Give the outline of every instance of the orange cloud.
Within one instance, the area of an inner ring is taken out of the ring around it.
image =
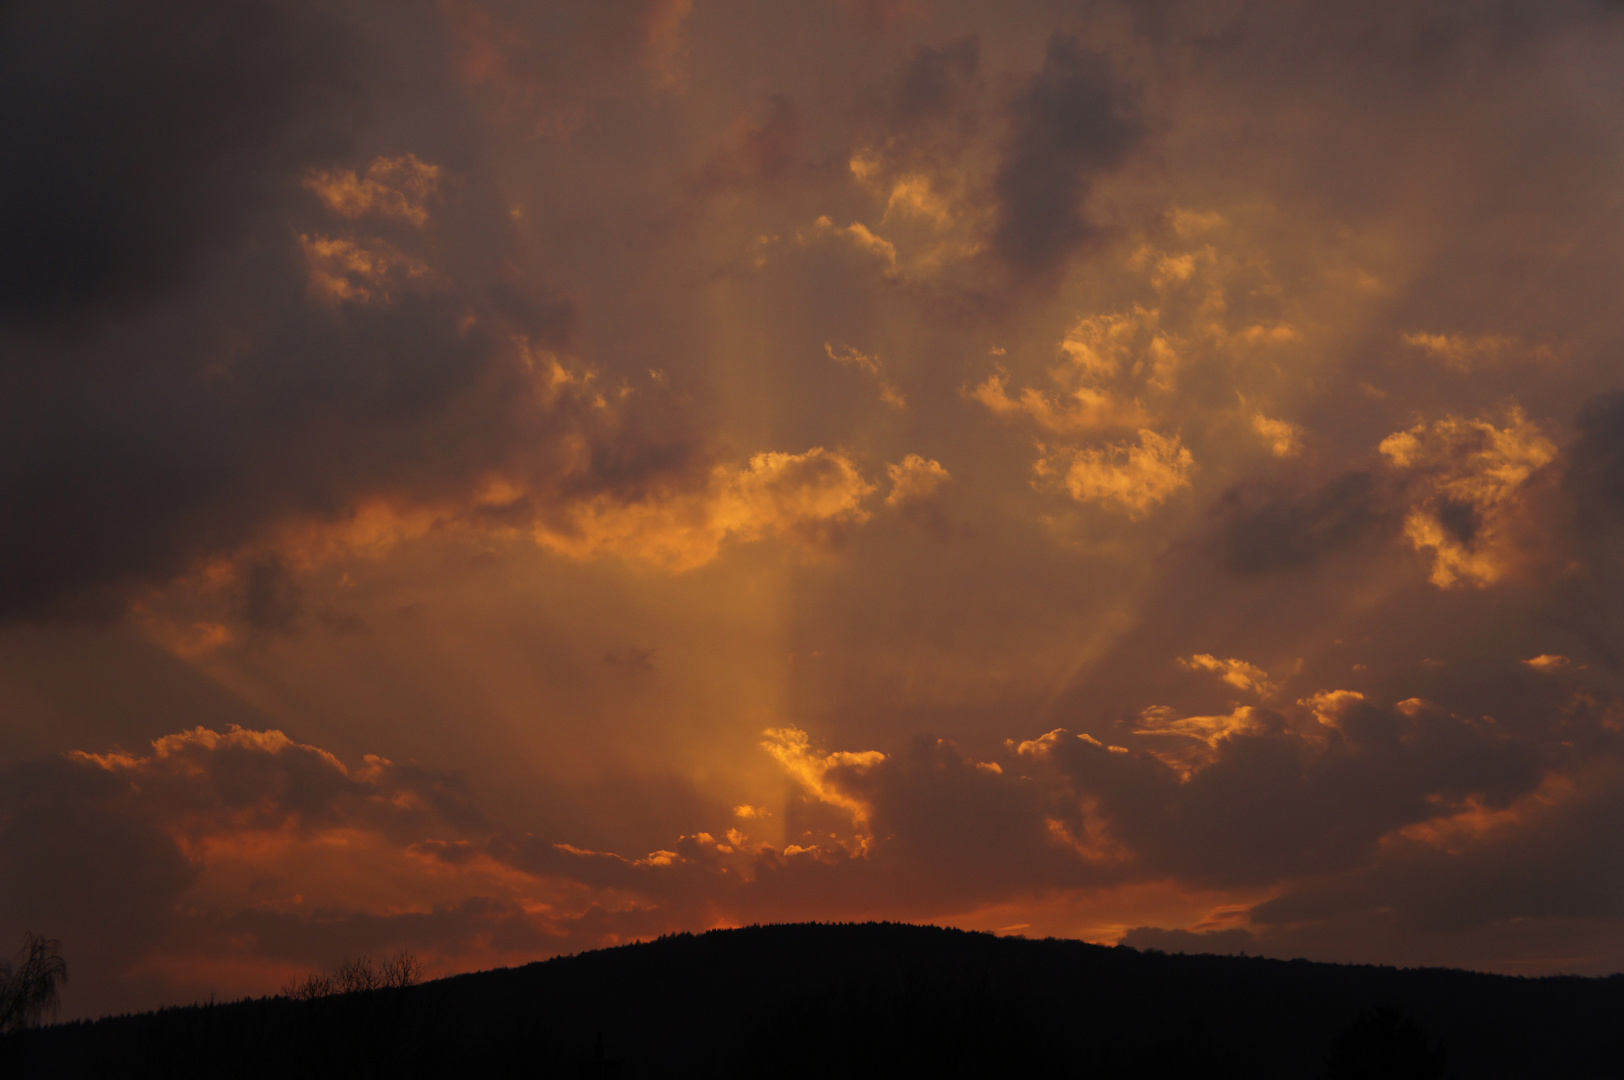
[[[901,462],[888,465],[887,471],[892,483],[892,489],[885,498],[886,505],[895,506],[927,498],[950,478],[948,472],[940,463],[917,454],[908,454]]]
[[[870,516],[861,504],[875,489],[845,454],[816,447],[799,454],[769,452],[755,455],[744,468],[716,467],[702,490],[661,495],[633,504],[605,495],[575,503],[537,525],[533,536],[540,545],[578,559],[610,554],[650,563],[675,572],[692,569],[714,560],[727,540],[749,541],[768,536],[785,536],[812,550],[824,548]]]
[[[1365,700],[1365,695],[1359,692],[1344,690],[1318,691],[1309,697],[1299,700],[1298,704],[1310,708],[1318,722],[1327,727],[1335,728],[1340,727],[1343,717],[1349,709]]]
[[[387,304],[392,300],[394,291],[407,282],[428,280],[432,273],[426,264],[380,239],[353,240],[333,237],[301,235],[300,240],[309,270],[310,289],[313,294],[330,303],[346,302]]]
[[[1190,486],[1189,474],[1195,465],[1193,454],[1182,445],[1177,435],[1163,435],[1147,429],[1139,430],[1136,443],[1111,443],[1102,448],[1057,448],[1040,457],[1035,470],[1040,477],[1055,476],[1078,502],[1097,502],[1124,511],[1131,519],[1141,518],[1181,489]]]
[[[348,169],[317,170],[307,176],[304,183],[329,209],[350,220],[369,215],[400,218],[420,228],[427,224],[429,214],[428,205],[440,192],[440,166],[423,162],[412,153],[396,158],[380,157],[371,162],[363,177]]]
[[[1269,418],[1261,413],[1254,413],[1252,420],[1253,430],[1269,441],[1272,453],[1277,457],[1284,458],[1297,456],[1302,453],[1305,432],[1302,426],[1282,420]]]
[[[1557,458],[1557,448],[1516,405],[1506,412],[1504,428],[1482,419],[1467,420],[1453,416],[1395,433],[1382,441],[1378,449],[1394,468],[1412,475],[1423,493],[1423,503],[1410,511],[1405,522],[1405,534],[1416,550],[1433,553],[1432,583],[1442,589],[1467,584],[1481,587],[1496,583],[1510,571],[1518,556],[1514,539],[1520,489],[1532,474]]]
[[[1187,670],[1203,670],[1218,674],[1223,682],[1236,688],[1256,694],[1261,697],[1270,697],[1277,688],[1264,670],[1244,661],[1236,659],[1221,660],[1210,654],[1197,654],[1188,658],[1179,658],[1178,663]]]
[[[885,761],[885,755],[877,751],[823,753],[813,749],[807,732],[793,727],[766,730],[763,746],[788,774],[816,799],[846,811],[859,828],[866,826],[872,814],[872,807],[849,793],[845,788],[829,779],[832,771],[839,770],[866,772]]]

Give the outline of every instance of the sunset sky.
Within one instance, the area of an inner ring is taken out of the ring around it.
[[[1624,969],[1624,5],[1590,0],[336,0],[20,0],[0,8],[0,946],[31,930],[63,941],[65,1017],[261,993],[348,956],[413,949],[431,974],[487,968],[681,931],[773,921],[893,919],[1164,948],[1540,974]]]

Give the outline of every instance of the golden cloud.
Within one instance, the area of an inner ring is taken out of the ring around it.
[[[886,756],[879,751],[823,753],[814,749],[806,732],[793,726],[766,730],[762,745],[781,767],[811,795],[818,800],[846,811],[858,827],[866,827],[872,814],[872,808],[830,780],[829,774],[837,768],[865,772],[885,761]]]
[[[1497,582],[1509,572],[1517,558],[1514,533],[1520,506],[1519,491],[1532,474],[1555,459],[1558,449],[1517,405],[1507,409],[1503,428],[1483,419],[1464,419],[1453,416],[1396,433],[1383,440],[1377,449],[1393,467],[1413,475],[1422,493],[1422,502],[1406,516],[1405,532],[1413,548],[1433,552],[1432,584],[1444,589],[1465,583],[1481,587]]]
[[[1237,706],[1229,715],[1181,716],[1173,709],[1163,706],[1152,706],[1141,711],[1133,725],[1133,735],[1185,739],[1188,743],[1150,752],[1155,757],[1176,769],[1185,779],[1214,761],[1220,744],[1230,739],[1263,734],[1270,728],[1257,709],[1251,706]]]
[[[1175,339],[1159,328],[1159,310],[1136,307],[1130,311],[1084,317],[1073,326],[1059,345],[1068,363],[1054,373],[1058,379],[1100,382],[1123,375],[1130,376],[1160,390],[1171,390],[1180,361]]]
[[[379,157],[370,164],[363,177],[348,169],[312,171],[303,182],[330,210],[352,220],[371,215],[399,218],[420,228],[426,225],[429,217],[428,203],[438,195],[440,182],[440,166],[423,162],[411,153],[397,158]]]
[[[1337,728],[1341,726],[1343,716],[1352,708],[1365,700],[1365,695],[1357,691],[1341,690],[1320,691],[1308,697],[1299,700],[1298,704],[1312,710],[1317,721],[1326,727]]]
[[[1252,425],[1255,432],[1269,441],[1272,453],[1277,457],[1284,458],[1297,456],[1303,451],[1304,430],[1302,426],[1279,419],[1271,419],[1260,413],[1254,413],[1252,420]]]
[[[1265,697],[1272,695],[1277,688],[1263,669],[1239,659],[1219,659],[1210,654],[1197,654],[1188,658],[1179,658],[1178,663],[1186,670],[1201,670],[1216,673],[1228,685]]]
[[[927,498],[950,478],[946,469],[937,461],[925,458],[917,454],[908,454],[901,462],[888,465],[887,471],[892,483],[892,488],[885,500],[886,504],[892,506]]]
[[[301,235],[300,239],[308,268],[310,289],[314,295],[328,302],[389,303],[396,288],[408,281],[428,279],[432,274],[426,264],[404,253],[385,241],[375,238],[356,240],[334,237]]]
[[[1188,737],[1214,747],[1221,741],[1242,735],[1258,734],[1268,729],[1259,717],[1257,709],[1251,706],[1238,706],[1230,714],[1217,716],[1179,716],[1171,709],[1161,706],[1153,706],[1142,711],[1134,725],[1134,733],[1139,735]]]
[[[1194,457],[1176,435],[1162,435],[1148,429],[1140,429],[1136,443],[1112,443],[1100,448],[1059,448],[1040,457],[1035,470],[1040,477],[1057,476],[1075,500],[1082,502],[1095,502],[1120,509],[1136,520],[1143,517],[1174,493],[1190,485],[1189,474],[1194,465]]]
[[[844,529],[865,522],[870,516],[861,504],[875,490],[845,453],[815,447],[801,454],[770,452],[755,455],[744,468],[716,467],[701,490],[668,494],[630,503],[608,493],[570,504],[534,529],[535,540],[542,546],[578,559],[610,554],[646,562],[673,571],[691,570],[716,558],[725,540],[750,541],[773,535],[791,538],[816,551],[837,540]]]

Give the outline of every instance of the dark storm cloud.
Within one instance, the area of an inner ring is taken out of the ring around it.
[[[921,172],[935,176],[938,184],[948,187],[965,173],[965,156],[982,125],[984,87],[980,78],[982,46],[978,37],[967,36],[938,45],[919,45],[905,64],[861,98],[854,130],[866,162],[894,181],[902,176]]]
[[[243,570],[243,619],[251,627],[262,630],[289,630],[296,624],[303,613],[303,591],[293,580],[282,560],[273,555],[251,561]]]
[[[1565,478],[1566,487],[1576,500],[1581,516],[1593,521],[1613,518],[1624,511],[1624,390],[1600,396],[1587,404],[1581,412],[1578,422],[1579,437],[1569,449],[1569,460]]]
[[[904,129],[955,115],[980,66],[980,41],[971,35],[938,47],[920,46],[902,71],[892,92],[889,109],[894,127]]]
[[[1401,517],[1392,504],[1392,498],[1371,472],[1356,471],[1337,476],[1305,494],[1261,485],[1238,485],[1225,492],[1211,511],[1215,526],[1211,544],[1220,564],[1233,573],[1245,577],[1310,567],[1327,557],[1384,538],[1391,538]]]
[[[1438,843],[1404,839],[1391,844],[1366,865],[1293,883],[1279,896],[1252,909],[1248,915],[1262,947],[1277,954],[1310,951],[1360,960],[1404,950],[1416,955],[1436,954],[1440,942],[1455,942],[1490,951],[1503,964],[1561,956],[1563,969],[1595,975],[1617,970],[1610,956],[1597,954],[1597,946],[1616,936],[1616,922],[1624,916],[1624,808],[1618,795],[1616,760],[1580,770],[1496,819],[1488,816]]]
[[[356,96],[346,74],[357,46],[341,26],[307,5],[258,0],[223,5],[200,0],[169,0],[137,6],[95,0],[63,0],[59,3],[14,3],[0,17],[0,214],[0,319],[32,327],[72,330],[112,308],[158,296],[199,271],[202,260],[239,237],[255,209],[274,193],[275,183],[311,155],[335,151],[350,133],[339,115]]]
[[[79,762],[60,759],[19,765],[0,774],[0,860],[6,871],[0,878],[0,923],[14,927],[39,927],[73,942],[79,956],[90,961],[92,978],[106,974],[105,967],[138,956],[165,935],[175,898],[193,881],[196,872],[171,835],[147,814],[137,812],[141,797],[126,780]]]
[[[347,769],[331,755],[273,732],[231,731],[222,735],[202,729],[160,738],[145,757],[116,753],[98,757],[76,755],[26,762],[0,772],[0,925],[37,928],[65,941],[83,996],[74,997],[78,1008],[109,1008],[141,991],[140,959],[164,945],[232,950],[223,934],[263,933],[265,954],[335,960],[381,940],[437,943],[476,923],[499,933],[503,913],[473,901],[399,924],[382,917],[236,915],[187,908],[181,899],[207,872],[211,846],[230,848],[240,837],[306,835],[332,829],[367,832],[403,845],[429,836],[454,837],[486,826],[459,777],[369,757],[359,768]],[[302,946],[288,946],[276,929],[290,920],[300,925]],[[347,946],[331,943],[351,932]]]
[[[1470,797],[1499,808],[1536,788],[1549,755],[1528,739],[1503,734],[1492,725],[1468,722],[1435,709],[1415,709],[1413,715],[1359,701],[1336,703],[1335,727],[1324,728],[1322,741],[1289,732],[1282,718],[1257,709],[1255,730],[1219,740],[1213,762],[1183,780],[1174,768],[1147,754],[1115,754],[1094,741],[1062,734],[1045,738],[1045,750],[1082,796],[1094,796],[1114,836],[1134,852],[1145,870],[1216,885],[1259,884],[1329,868],[1359,865],[1370,857],[1378,840],[1394,830],[1435,817],[1439,803],[1456,804]]]
[[[673,911],[713,902],[741,919],[801,911],[855,912],[883,903],[927,910],[966,908],[1034,890],[1074,888],[1169,877],[1202,887],[1248,887],[1355,871],[1376,863],[1384,836],[1438,818],[1441,807],[1468,805],[1501,811],[1535,790],[1556,760],[1529,739],[1416,702],[1402,710],[1371,705],[1351,695],[1320,705],[1327,722],[1253,711],[1249,730],[1218,739],[1210,762],[1187,775],[1142,748],[1125,751],[1059,730],[1023,746],[997,763],[977,763],[949,742],[921,737],[905,753],[881,758],[836,755],[817,783],[861,811],[862,855],[829,844],[830,833],[851,831],[844,810],[821,815],[786,808],[787,848],[732,852],[704,833],[685,837],[649,860],[578,849],[536,837],[497,836],[486,850],[494,857],[528,873],[635,892]]]
[[[999,208],[992,239],[993,249],[1021,275],[1041,275],[1057,270],[1068,256],[1098,231],[1086,216],[1084,203],[1095,177],[1121,163],[1140,136],[1142,130],[1127,87],[1114,77],[1104,57],[1084,50],[1076,40],[1058,35],[1050,40],[1042,69],[1010,107],[1011,130],[1004,157],[993,182]]]
[[[365,4],[325,9],[275,0],[223,6],[171,0],[142,7],[81,0],[10,5],[0,23],[0,140],[12,150],[0,163],[0,617],[118,612],[132,588],[162,583],[205,557],[231,554],[286,517],[340,518],[366,495],[455,499],[482,473],[524,459],[544,487],[560,439],[577,438],[593,459],[569,481],[575,491],[639,484],[658,471],[682,468],[693,440],[680,421],[641,400],[632,407],[660,427],[651,448],[616,444],[590,394],[568,386],[542,409],[513,342],[556,348],[570,331],[570,304],[514,273],[511,220],[472,143],[433,10],[390,7],[392,39],[356,45]],[[309,180],[345,168],[360,177],[378,154],[392,161],[422,153],[440,185],[411,224],[399,215],[323,207]],[[261,628],[292,623],[291,595],[261,563],[248,579],[244,613]],[[324,249],[340,277],[324,299],[313,277]]]

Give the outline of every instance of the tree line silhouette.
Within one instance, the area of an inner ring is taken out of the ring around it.
[[[1169,1077],[1244,1080],[1586,1080],[1624,1075],[1624,977],[1526,979],[1447,970],[1322,964],[1246,957],[1169,954],[1051,939],[1039,941],[900,924],[800,924],[667,936],[656,941],[423,983],[314,994],[287,993],[271,998],[18,1030],[0,1038],[0,1077],[201,1079],[487,1077],[756,1078],[1028,1077],[1129,1080]],[[374,980],[388,966],[366,962]]]

